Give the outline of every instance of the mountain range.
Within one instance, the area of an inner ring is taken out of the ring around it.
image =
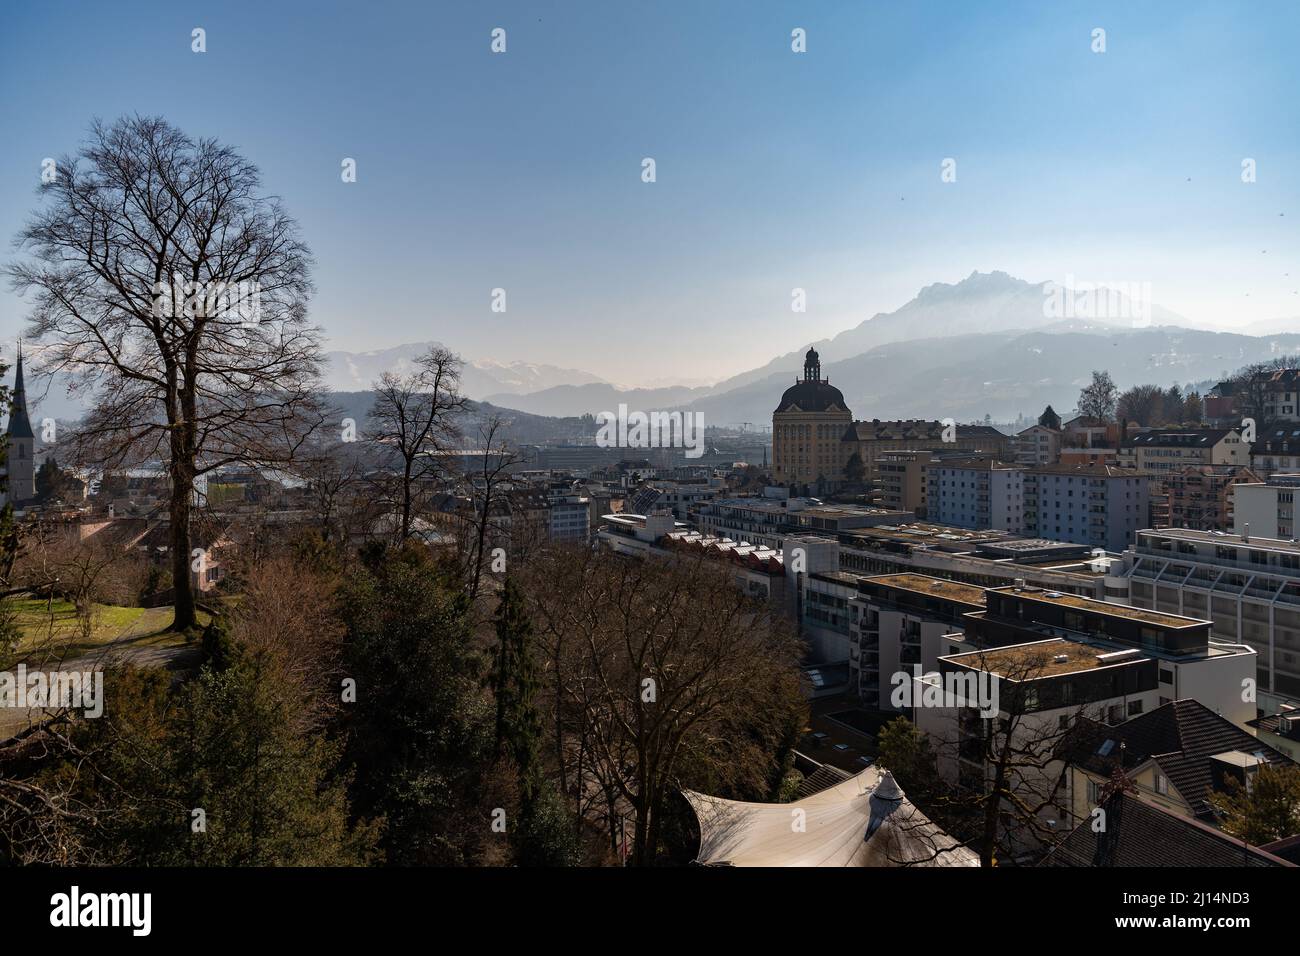
[[[1218,379],[1251,362],[1300,353],[1300,319],[1255,323],[1237,332],[1215,331],[1148,302],[1140,320],[1069,317],[1045,304],[1062,289],[1052,283],[1033,283],[997,271],[973,274],[956,283],[931,283],[898,310],[873,316],[832,337],[809,342],[820,354],[823,376],[841,390],[855,418],[937,418],[1013,420],[1018,414],[1036,415],[1046,404],[1068,411],[1094,370],[1107,370],[1121,388],[1144,383],[1189,385]],[[544,364],[465,358],[461,386],[470,399],[536,416],[564,418],[617,410],[619,403],[640,411],[679,410],[701,412],[707,425],[767,424],[783,391],[801,375],[805,346],[707,387],[665,377],[661,387],[623,388],[586,371]],[[419,342],[365,352],[329,351],[324,384],[335,393],[363,392],[385,371],[404,372],[432,342]],[[77,418],[81,406],[53,382],[32,414]],[[1131,302],[1121,297],[1119,314],[1132,315]]]
[[[1221,378],[1245,364],[1300,352],[1300,320],[1276,320],[1252,335],[1195,328],[1184,318],[1153,303],[1134,303],[1123,295],[1112,300],[1112,312],[1141,318],[1069,318],[1044,303],[1067,301],[1059,285],[1032,283],[998,271],[972,274],[958,283],[932,283],[896,311],[878,314],[831,338],[810,342],[820,354],[823,376],[840,389],[856,418],[940,418],[1013,420],[1019,413],[1036,414],[1047,404],[1070,409],[1094,370],[1107,370],[1121,388],[1143,383],[1186,384]],[[783,391],[802,373],[805,348],[778,356],[763,366],[731,377],[709,388],[620,390],[607,384],[559,385],[522,395],[493,394],[492,403],[547,415],[575,415],[616,409],[618,402],[643,411],[674,408],[701,412],[710,424],[767,423]]]

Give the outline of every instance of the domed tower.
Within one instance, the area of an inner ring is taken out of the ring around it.
[[[773,478],[780,484],[816,482],[820,479],[832,482],[843,480],[842,438],[853,417],[841,392],[821,376],[820,357],[811,346],[806,354],[802,378],[785,391],[773,415]]]
[[[6,432],[8,440],[7,466],[8,486],[8,501],[18,505],[35,497],[34,473],[34,437],[26,405],[22,352],[19,344],[10,414]]]

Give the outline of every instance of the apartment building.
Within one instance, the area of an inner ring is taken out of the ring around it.
[[[1263,417],[1269,421],[1300,422],[1300,369],[1291,368],[1271,371],[1263,374],[1264,381],[1261,389],[1264,399]]]
[[[1251,468],[1258,476],[1267,477],[1277,472],[1288,473],[1300,469],[1300,428],[1288,426],[1273,426],[1257,437],[1257,441],[1251,447]]]
[[[1147,524],[1149,504],[1149,480],[1146,474],[1105,464],[1073,465],[1060,464],[1027,469],[1023,475],[1023,528],[1026,533],[1118,552],[1131,545],[1135,532]]]
[[[1057,428],[1053,428],[1040,424],[1035,424],[1017,433],[1014,443],[1015,463],[1029,467],[1034,466],[1055,464],[1060,460],[1062,432]]]
[[[1295,538],[1294,508],[1296,493],[1300,488],[1300,474],[1274,474],[1266,480],[1236,484],[1232,531],[1239,535],[1254,535],[1258,538],[1268,538],[1288,540]]]
[[[1167,513],[1164,521],[1154,520],[1153,525],[1212,531],[1234,531],[1234,506],[1236,490],[1246,483],[1259,481],[1259,476],[1248,467],[1205,465],[1196,465],[1167,475],[1164,480]]]
[[[962,635],[965,614],[984,609],[984,588],[924,575],[903,573],[857,579],[858,627],[850,653],[851,686],[856,688],[863,706],[882,711],[901,712],[908,709],[899,704],[893,691],[903,679],[910,681],[915,666],[926,672],[936,669],[940,657],[968,649]]]
[[[926,518],[927,496],[927,469],[936,459],[933,452],[926,451],[892,451],[880,453],[877,459],[877,483],[881,492],[880,504],[887,509],[911,512],[918,518]]]
[[[1018,465],[1004,464],[990,457],[938,462],[928,467],[927,514],[930,519],[943,523],[973,529],[990,528],[1017,533],[1024,533],[1024,468]]]
[[[1247,645],[1255,649],[1258,707],[1266,712],[1300,701],[1300,545],[1293,541],[1183,529],[1150,529],[1137,532],[1134,546],[1124,552],[1122,566],[1116,571],[1128,579],[1131,605],[1210,620],[1212,639],[1226,643]]]
[[[1133,462],[1138,470],[1149,472],[1160,478],[1182,471],[1190,466],[1250,466],[1250,446],[1242,440],[1240,431],[1236,428],[1212,429],[1158,429],[1131,436],[1125,450],[1133,456]]]
[[[1243,698],[1242,689],[1255,674],[1257,653],[1247,645],[1211,640],[1211,621],[1132,606],[1127,606],[1026,586],[1014,586],[987,590],[984,609],[965,616],[967,640],[976,647],[994,647],[1059,637],[1095,648],[1098,664],[1125,659],[1150,659],[1156,663],[1156,682],[1151,699],[1127,709],[1125,713],[1110,711],[1104,715],[1112,724],[1176,699],[1193,698],[1242,726],[1255,716],[1255,705]]]

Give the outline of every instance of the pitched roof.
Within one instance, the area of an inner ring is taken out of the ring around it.
[[[1210,814],[1208,799],[1214,789],[1213,760],[1218,755],[1233,751],[1259,756],[1266,763],[1290,763],[1289,758],[1230,721],[1193,699],[1186,698],[1171,702],[1116,726],[1109,726],[1084,718],[1079,720],[1068,744],[1069,758],[1080,767],[1104,775],[1110,774],[1123,753],[1123,769],[1127,770],[1153,760],[1183,798],[1198,815]],[[1105,755],[1098,753],[1107,740],[1112,742]]]
[[[1103,803],[1106,826],[1101,833],[1094,832],[1091,815],[1079,824],[1039,865],[1051,867],[1093,867],[1097,866],[1148,867],[1290,867],[1294,864],[1197,821],[1168,811],[1132,792],[1116,792]]]
[[[1221,428],[1219,429],[1167,429],[1155,430],[1138,434],[1128,439],[1131,445],[1162,447],[1213,447],[1237,429]]]

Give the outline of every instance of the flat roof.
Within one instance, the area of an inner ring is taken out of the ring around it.
[[[851,529],[841,534],[920,543],[934,542],[939,543],[973,543],[1006,539],[1011,533],[996,529],[970,529],[921,521],[912,521],[893,525],[878,525],[868,528]]]
[[[1234,547],[1256,548],[1294,553],[1300,553],[1300,542],[1284,539],[1266,538],[1261,536],[1251,535],[1247,541],[1240,534],[1175,528],[1140,529],[1136,535],[1158,535],[1169,538]],[[1182,558],[1194,558],[1194,555],[1183,555]]]
[[[1128,618],[1158,626],[1177,629],[1203,626],[1212,622],[1125,605],[1116,604],[1064,592],[1025,587],[1018,587],[1013,585],[989,589],[1014,595],[1019,598],[1051,604],[1068,606],[1095,613]]]
[[[935,597],[948,599],[974,605],[985,605],[985,588],[925,575],[905,572],[900,573],[870,576],[862,579],[870,582]]]
[[[1018,680],[1030,680],[1095,670],[1101,667],[1150,660],[1148,656],[1134,648],[1132,653],[1109,662],[1100,656],[1117,652],[1092,645],[1060,638],[1056,638],[1032,643],[987,649],[946,656],[941,659],[977,670],[984,671],[1005,679]]]

